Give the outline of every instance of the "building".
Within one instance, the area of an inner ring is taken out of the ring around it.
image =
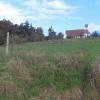
[[[81,29],[68,30],[65,31],[65,32],[67,36],[67,38],[87,38],[89,36],[88,25],[89,24],[85,24],[85,28]]]

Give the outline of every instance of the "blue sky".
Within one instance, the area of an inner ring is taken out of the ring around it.
[[[52,27],[56,30],[54,31],[61,32],[59,31],[63,32],[68,29],[84,28],[84,24],[89,24],[89,29],[91,32],[95,30],[96,30],[100,31],[100,0],[0,0],[0,20],[5,18],[10,20],[14,23],[20,24],[21,22],[25,22],[25,20],[27,20],[31,23],[36,27],[43,27],[45,33],[47,36],[47,31],[50,26],[54,26]]]

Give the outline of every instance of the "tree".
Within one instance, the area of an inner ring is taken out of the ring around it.
[[[4,31],[0,29],[0,45],[3,45],[6,41],[6,35]]]
[[[36,27],[38,28],[33,27],[31,23],[31,26],[28,21],[24,21],[26,22],[19,24],[21,25],[15,24],[14,24],[8,20],[4,20],[6,19],[0,21],[0,44],[4,44],[6,40],[6,33],[9,32],[10,34],[10,38],[11,42],[19,43],[23,42],[36,41],[40,41],[44,40],[45,37],[43,33],[43,29],[40,27]]]
[[[99,32],[95,31],[91,34],[91,37],[99,37]]]
[[[13,23],[8,20],[3,19],[3,20],[0,21],[0,45],[3,45],[6,41],[6,33],[9,32],[10,32],[10,36],[12,33],[13,27]]]
[[[25,29],[28,30],[30,26],[30,25],[28,21],[25,21],[24,26]]]
[[[40,27],[38,27],[36,28],[31,25],[29,30],[30,32],[29,40],[33,42],[34,41],[40,41],[44,40],[44,38],[43,29]]]
[[[24,35],[27,39],[30,34],[30,30],[29,32],[30,25],[28,21],[24,21],[26,22],[23,24]]]
[[[30,34],[29,41],[33,42],[37,40],[35,40],[36,34],[36,28],[31,25],[33,24],[31,24],[30,28],[29,31],[30,29]]]
[[[53,29],[52,26],[48,29],[49,39],[51,40],[56,39],[56,33]]]
[[[57,36],[57,39],[63,39],[64,36],[62,32],[59,32]]]
[[[18,35],[23,35],[24,38],[25,36],[24,24],[22,22],[19,26],[19,30]]]
[[[35,37],[36,35],[35,39],[36,37],[36,41],[40,41],[44,40],[44,38],[43,29],[41,27],[37,27],[35,34],[36,34]]]
[[[13,23],[8,20],[3,19],[3,20],[0,21],[0,29],[1,29],[6,32],[11,32],[13,27]]]

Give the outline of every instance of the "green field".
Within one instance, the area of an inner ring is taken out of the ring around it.
[[[96,68],[100,68],[100,61],[99,63],[100,57],[100,40],[99,38],[97,39],[80,39],[74,40],[76,39],[68,40],[62,40],[56,41],[58,40],[50,41],[38,42],[21,44],[17,45],[11,44],[9,50],[9,54],[5,56],[5,47],[0,47],[0,100],[58,100],[57,97],[60,100],[100,100],[100,89],[99,82],[100,84],[100,79],[99,74],[100,76],[100,70],[95,77],[94,72],[95,70],[96,72]],[[66,98],[68,99],[63,99]]]

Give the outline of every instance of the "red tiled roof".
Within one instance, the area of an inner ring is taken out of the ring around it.
[[[75,30],[66,30],[67,37],[68,36],[74,37],[77,36],[84,35],[84,33],[88,33],[88,30],[82,29],[77,29]]]

